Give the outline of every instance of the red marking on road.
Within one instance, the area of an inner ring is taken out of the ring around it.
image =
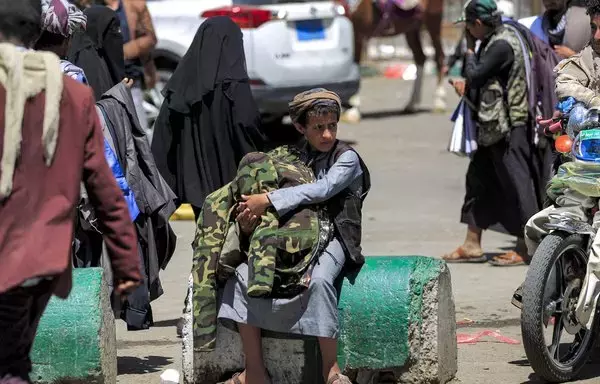
[[[498,332],[489,330],[485,330],[478,333],[470,335],[471,334],[457,334],[457,344],[473,344],[482,341],[481,338],[487,336],[494,338],[501,343],[511,344],[515,345],[516,344],[520,344],[520,341],[502,335]]]

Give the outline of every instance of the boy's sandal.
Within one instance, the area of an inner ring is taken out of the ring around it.
[[[327,382],[327,384],[352,384],[352,383],[348,377],[344,375],[335,373],[336,374],[329,378]]]
[[[218,383],[219,384],[242,384],[242,383],[238,377],[240,376],[242,372],[237,372],[239,373],[235,373],[231,378],[224,382]]]

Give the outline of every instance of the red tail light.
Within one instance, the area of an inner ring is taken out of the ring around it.
[[[208,18],[218,16],[229,16],[241,29],[249,29],[256,28],[269,21],[272,18],[271,11],[263,9],[240,6],[226,6],[219,8],[206,11],[201,14],[201,17]]]

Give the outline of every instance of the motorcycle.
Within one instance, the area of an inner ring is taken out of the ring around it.
[[[522,298],[521,327],[524,349],[533,370],[544,379],[550,382],[563,382],[573,380],[579,373],[587,361],[596,343],[599,331],[597,315],[589,328],[578,320],[576,311],[584,280],[587,274],[587,266],[592,244],[598,230],[592,226],[594,214],[597,210],[597,206],[584,210],[585,218],[568,212],[550,213],[545,228],[548,232],[539,245],[532,258],[523,287]],[[572,115],[575,111],[571,110],[571,114],[566,114],[547,122],[545,133],[549,135],[559,135],[555,141],[556,149],[572,159],[573,149],[578,144],[577,139],[580,132],[591,127],[600,128],[597,116],[582,122],[578,126],[570,123]]]

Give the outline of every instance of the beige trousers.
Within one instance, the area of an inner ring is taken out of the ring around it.
[[[567,190],[564,195],[560,196],[556,201],[556,206],[549,207],[541,211],[529,219],[525,226],[525,240],[529,255],[533,256],[542,240],[548,233],[545,224],[549,222],[549,215],[553,213],[568,213],[574,215],[584,221],[587,221],[585,210],[592,208],[595,204],[598,198],[591,198],[573,191]],[[587,267],[587,272],[579,299],[576,311],[576,315],[580,323],[585,324],[589,330],[593,321],[593,317],[600,292],[600,232],[595,237],[592,245]],[[600,226],[600,215],[598,212],[594,217],[593,225],[597,230]]]

